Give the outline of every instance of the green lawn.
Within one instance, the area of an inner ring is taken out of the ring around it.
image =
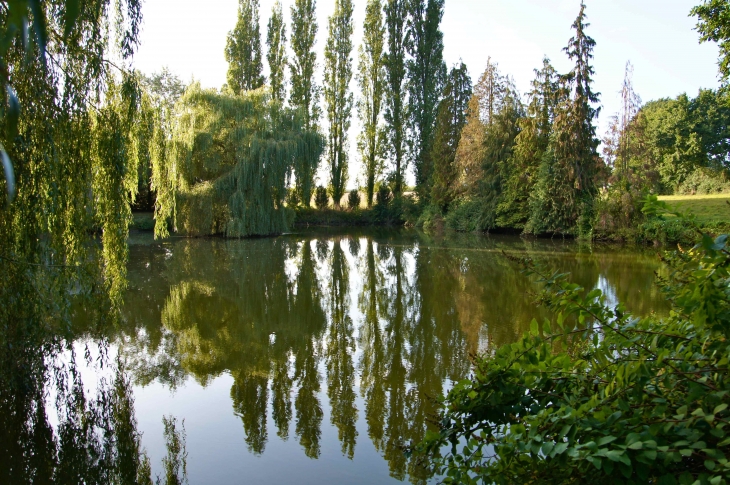
[[[686,214],[693,214],[697,216],[698,222],[704,223],[719,222],[730,222],[730,194],[714,194],[712,195],[690,195],[660,196],[659,200],[666,202],[670,208],[677,210]]]

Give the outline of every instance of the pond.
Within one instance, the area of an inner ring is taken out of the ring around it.
[[[130,372],[139,428],[155,472],[165,452],[162,415],[172,415],[185,422],[190,483],[266,482],[271,483],[381,483],[423,479],[424,471],[404,457],[402,446],[422,438],[436,408],[433,400],[469,374],[469,356],[514,341],[528,329],[532,319],[548,315],[533,304],[539,287],[502,254],[523,254],[553,269],[572,273],[572,280],[585,287],[603,289],[609,302],[620,300],[634,313],[665,312],[668,306],[653,283],[660,264],[655,251],[581,245],[565,240],[526,240],[515,237],[475,236],[432,237],[413,230],[322,231],[309,230],[279,237],[247,240],[187,239],[158,242],[143,234],[131,237],[128,290],[121,329],[109,338]]]

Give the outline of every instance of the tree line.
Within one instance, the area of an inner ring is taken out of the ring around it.
[[[704,89],[693,101],[684,94],[675,100],[655,100],[643,106],[632,88],[630,64],[622,89],[622,111],[615,116],[603,141],[596,132],[599,93],[594,92],[592,63],[595,41],[588,35],[585,3],[572,26],[573,35],[564,51],[575,66],[567,73],[558,73],[547,58],[536,74],[524,102],[511,77],[500,72],[498,64],[489,59],[485,70],[474,87],[463,62],[448,70],[443,59],[443,35],[439,28],[444,9],[444,0],[372,0],[367,3],[356,76],[360,95],[356,101],[349,89],[352,71],[353,2],[336,0],[324,54],[324,84],[317,87],[313,74],[317,66],[315,0],[295,1],[291,9],[291,59],[286,58],[286,31],[280,2],[274,6],[266,34],[272,96],[304,114],[307,128],[326,133],[326,164],[329,174],[328,194],[339,209],[348,175],[347,134],[355,107],[362,128],[355,141],[362,160],[365,201],[371,207],[378,187],[385,186],[397,198],[403,194],[405,172],[410,165],[415,174],[415,191],[422,214],[420,220],[428,224],[441,219],[456,230],[485,230],[505,228],[536,234],[592,235],[595,229],[611,232],[622,219],[638,217],[637,202],[644,194],[727,190],[728,113],[723,93]],[[234,92],[266,85],[261,58],[258,0],[240,0],[238,24],[228,37],[229,84]],[[310,205],[317,164],[307,173],[295,173],[295,189],[289,203]],[[629,194],[629,207],[622,201],[622,194]],[[320,107],[320,94],[324,96],[324,117]]]

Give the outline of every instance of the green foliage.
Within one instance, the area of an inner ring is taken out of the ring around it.
[[[267,58],[270,73],[269,80],[272,96],[276,100],[283,104],[286,97],[285,70],[287,65],[286,46],[286,26],[284,22],[282,7],[280,1],[277,0],[272,9],[272,13],[267,26],[267,38],[266,42],[268,47]]]
[[[573,25],[575,33],[564,50],[575,64],[573,70],[561,78],[561,99],[556,105],[552,130],[547,150],[543,156],[531,203],[531,215],[525,230],[535,234],[572,234],[590,238],[591,224],[594,217],[593,200],[597,193],[596,177],[602,163],[596,151],[599,141],[596,137],[594,121],[599,112],[592,105],[598,102],[598,94],[593,92],[591,86],[594,72],[591,64],[595,42],[584,30],[590,25],[585,22],[585,4],[581,3],[581,10]]]
[[[410,131],[416,182],[416,190],[421,201],[427,201],[430,197],[430,187],[433,169],[431,154],[438,105],[447,73],[443,57],[443,33],[439,30],[444,11],[444,0],[409,0],[407,4],[408,20],[405,46],[409,56],[407,63],[407,80],[410,108]]]
[[[315,82],[315,72],[317,65],[314,47],[318,26],[316,18],[316,0],[296,0],[291,7],[291,47],[293,55],[289,63],[291,88],[290,97],[290,106],[299,111],[303,117],[305,129],[318,131],[320,114],[319,101],[319,90]],[[317,165],[313,165],[309,171],[303,170],[296,175],[296,186],[302,200],[306,205],[311,198]]]
[[[315,205],[317,209],[322,210],[326,208],[329,203],[329,197],[326,188],[320,185],[316,187],[314,198]]]
[[[718,63],[718,69],[723,85],[727,85],[730,75],[730,5],[724,0],[703,0],[702,4],[694,7],[691,11],[690,15],[697,16],[698,20],[696,28],[700,34],[700,42],[706,42],[710,41],[718,43],[720,52]]]
[[[642,107],[634,121],[632,128],[636,133],[638,153],[628,162],[639,170],[645,172],[655,171],[659,179],[658,190],[664,193],[672,193],[699,169],[712,170],[719,174],[728,170],[726,154],[730,148],[730,133],[727,128],[730,121],[730,108],[727,103],[726,95],[710,90],[701,90],[695,99],[683,94],[674,99],[664,99],[650,102]]]
[[[376,194],[376,204],[384,208],[390,205],[393,200],[393,195],[389,187],[385,184],[381,184]]]
[[[349,192],[348,197],[348,207],[352,210],[359,210],[361,202],[361,197],[358,189],[354,189]]]
[[[348,150],[347,135],[351,122],[351,112],[353,104],[353,95],[350,91],[349,86],[352,76],[352,58],[353,10],[352,0],[335,0],[335,7],[333,15],[329,19],[329,33],[324,54],[325,59],[324,94],[327,107],[328,133],[327,155],[329,164],[331,194],[335,208],[339,208],[341,199],[345,192],[348,174]]]
[[[406,149],[406,127],[409,116],[408,107],[406,103],[406,44],[407,0],[388,0],[384,6],[387,35],[387,51],[384,55],[385,79],[387,87],[385,91],[385,107],[384,118],[386,122],[386,133],[388,152],[394,164],[392,171],[394,194],[402,194],[404,174],[406,167],[405,153]]]
[[[276,234],[287,230],[293,216],[283,205],[287,193],[286,182],[290,174],[309,173],[316,165],[323,150],[323,141],[318,134],[306,130],[297,112],[283,108],[263,90],[249,91],[236,96],[221,94],[212,90],[202,90],[196,83],[188,88],[179,105],[179,117],[164,157],[157,156],[154,161],[153,181],[158,195],[156,210],[156,236],[166,236],[168,219],[176,231],[190,235],[224,234],[230,237]]]
[[[730,184],[727,171],[718,171],[706,168],[698,168],[689,175],[677,188],[675,193],[682,195],[704,195],[711,194],[730,193]]]
[[[225,50],[225,57],[229,65],[227,76],[228,88],[237,95],[244,91],[253,90],[263,86],[264,82],[259,19],[259,0],[239,0],[238,17],[233,31],[229,32]]]
[[[358,147],[363,161],[366,183],[366,198],[368,208],[372,206],[376,180],[381,175],[383,168],[383,157],[385,150],[385,132],[381,122],[381,117],[384,103],[386,87],[385,81],[386,71],[384,66],[385,58],[385,28],[383,24],[382,0],[369,0],[366,9],[366,16],[364,24],[364,40],[359,50],[358,83],[361,94],[357,104],[362,131],[358,137]]]
[[[180,422],[180,429],[178,429],[178,423],[176,417],[172,417],[163,416],[164,435],[167,451],[167,455],[163,458],[162,462],[164,474],[164,485],[182,485],[188,483],[187,476],[187,463],[186,436],[184,420]],[[158,476],[158,484],[160,480]]]
[[[472,95],[472,88],[466,65],[462,62],[458,67],[454,66],[447,77],[442,99],[439,104],[434,131],[435,131],[431,157],[434,164],[434,170],[431,188],[431,201],[446,211],[455,196],[455,186],[458,173],[455,159],[463,128],[466,124],[468,105]]]
[[[633,316],[621,305],[609,306],[600,290],[587,290],[569,282],[564,274],[550,273],[526,260],[518,260],[528,274],[537,275],[544,286],[540,299],[556,316],[541,323],[533,320],[530,334],[513,344],[503,346],[492,355],[475,359],[473,378],[457,383],[443,402],[439,432],[430,434],[418,449],[431,459],[436,473],[445,476],[445,483],[668,483],[727,483],[730,473],[725,447],[730,443],[726,427],[730,400],[730,382],[727,378],[730,328],[729,257],[726,247],[727,235],[713,239],[702,235],[702,241],[691,250],[672,253],[663,258],[671,272],[660,283],[674,310],[666,318]]]
[[[457,231],[463,232],[486,231],[489,227],[489,220],[485,218],[485,207],[487,203],[484,199],[477,197],[463,200],[455,204],[445,217],[445,221],[447,226]]]
[[[529,94],[529,104],[527,108],[527,115],[519,120],[519,133],[514,140],[513,155],[505,171],[505,178],[502,183],[503,194],[497,208],[499,214],[497,223],[499,226],[523,229],[530,216],[530,198],[538,179],[541,162],[547,150],[558,96],[558,88],[557,73],[550,63],[549,59],[545,58],[541,70],[535,70],[535,78],[532,83],[532,89]]]

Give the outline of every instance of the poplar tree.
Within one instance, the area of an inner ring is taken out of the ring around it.
[[[314,80],[314,76],[316,68],[316,53],[314,49],[318,27],[316,17],[316,0],[296,0],[291,8],[291,46],[293,54],[290,64],[291,83],[290,104],[293,108],[300,110],[304,123],[305,128],[309,130],[318,130],[320,113],[319,102],[319,90]],[[315,166],[311,172],[296,173],[296,188],[304,205],[308,207],[311,200],[312,188],[317,167]]]
[[[268,48],[267,57],[270,72],[269,79],[271,89],[272,97],[283,104],[286,95],[285,70],[287,64],[286,49],[286,26],[284,22],[282,7],[280,1],[277,0],[272,9],[272,13],[267,26],[267,44]]]
[[[359,67],[358,82],[361,92],[361,96],[358,102],[358,111],[362,129],[358,142],[358,146],[363,160],[366,182],[367,206],[371,208],[374,194],[375,180],[382,170],[382,157],[384,146],[383,129],[380,122],[381,118],[385,89],[384,47],[385,41],[385,29],[383,25],[382,5],[381,0],[368,0],[364,28],[364,40],[359,50]]]
[[[329,19],[329,33],[324,53],[325,61],[324,92],[327,109],[328,131],[328,159],[330,171],[330,190],[335,208],[339,208],[341,199],[344,194],[348,171],[347,132],[350,126],[353,101],[353,95],[349,88],[352,77],[352,63],[353,5],[352,0],[335,0],[335,7],[333,15]]]
[[[443,60],[443,33],[439,30],[444,10],[444,0],[408,0],[408,20],[406,49],[410,57],[407,63],[411,121],[411,140],[414,159],[417,191],[423,202],[430,196],[430,184],[433,168],[433,162],[431,158],[431,151],[436,114],[446,74],[446,67]]]
[[[393,181],[393,191],[396,196],[402,193],[403,183],[403,177],[406,166],[405,156],[406,146],[406,125],[408,117],[406,82],[406,44],[407,0],[388,0],[384,7],[386,24],[388,50],[384,57],[384,63],[386,74],[386,82],[385,113],[387,144],[389,151],[389,155],[394,164]]]
[[[453,67],[450,72],[443,92],[443,96],[438,108],[432,152],[432,157],[434,164],[433,183],[431,189],[431,201],[443,210],[447,210],[455,195],[454,187],[458,173],[455,161],[456,154],[459,144],[463,127],[465,126],[468,107],[472,92],[471,80],[468,73],[466,65],[462,62],[458,67]]]
[[[261,44],[259,22],[259,0],[239,0],[238,18],[234,30],[229,32],[225,52],[226,61],[230,64],[227,75],[228,86],[236,96],[243,91],[256,89],[263,86],[264,82]]]

